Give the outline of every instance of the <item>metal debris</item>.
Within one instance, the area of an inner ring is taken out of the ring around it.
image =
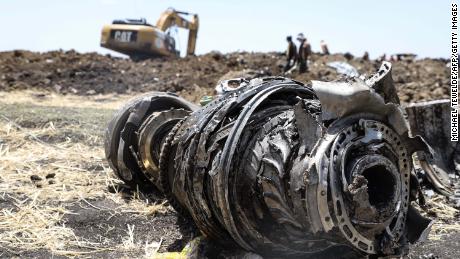
[[[422,136],[425,141],[430,145],[430,152],[418,152],[417,156],[420,166],[435,189],[439,192],[447,196],[454,195],[455,188],[460,189],[460,186],[456,186],[459,181],[454,177],[460,173],[460,142],[456,142],[450,141],[450,102],[447,100],[441,100],[411,104],[405,107],[412,134]]]
[[[359,73],[355,67],[346,62],[334,61],[335,62],[331,62],[327,63],[328,66],[333,68],[337,70],[338,73],[351,77],[358,77],[359,75]]]
[[[419,136],[411,137],[391,79],[391,64],[385,62],[376,75],[366,81],[354,77],[345,82],[328,83],[316,81],[309,85],[280,77],[270,77],[248,81],[241,79],[224,82],[224,86],[237,81],[238,85],[200,109],[177,97],[160,93],[154,93],[133,101],[122,108],[110,123],[107,133],[106,154],[111,166],[123,180],[131,184],[148,184],[162,191],[175,209],[191,217],[204,236],[227,247],[237,246],[264,256],[291,256],[316,257],[338,251],[342,254],[389,256],[400,256],[408,253],[408,244],[426,238],[432,223],[420,215],[411,205],[419,188],[413,171],[412,154],[418,151],[428,151],[428,146]]]

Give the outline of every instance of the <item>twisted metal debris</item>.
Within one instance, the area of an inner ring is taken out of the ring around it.
[[[420,103],[412,104],[405,107],[412,134],[423,136],[424,140],[429,144],[430,153],[417,152],[420,167],[426,175],[429,181],[437,191],[447,196],[452,196],[460,190],[459,186],[455,186],[459,183],[455,175],[460,173],[460,142],[456,142],[450,141],[450,101],[446,99]]]
[[[146,184],[161,191],[178,211],[191,217],[204,236],[227,247],[238,246],[246,250],[269,256],[317,256],[335,249],[348,250],[367,255],[407,255],[408,244],[426,237],[431,225],[430,221],[422,217],[410,204],[418,196],[418,183],[413,172],[412,154],[417,151],[427,151],[428,145],[419,137],[409,137],[409,126],[404,117],[391,77],[391,65],[385,62],[377,73],[366,81],[356,78],[341,82],[314,82],[310,85],[279,77],[249,80],[239,79],[224,82],[235,89],[200,108],[170,93],[151,93],[133,100],[121,109],[110,122],[106,136],[106,155],[111,166],[120,178],[131,185]]]

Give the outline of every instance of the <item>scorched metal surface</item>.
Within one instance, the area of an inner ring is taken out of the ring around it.
[[[224,85],[232,85],[236,88],[203,107],[199,108],[172,94],[151,93],[134,100],[122,108],[110,122],[106,138],[106,154],[110,165],[121,179],[132,185],[145,184],[162,191],[175,209],[191,217],[204,236],[226,247],[239,247],[266,256],[317,256],[339,248],[362,254],[382,256],[408,254],[408,244],[425,238],[431,226],[430,221],[422,217],[411,205],[419,193],[417,180],[412,169],[412,153],[427,150],[427,144],[419,137],[410,137],[408,124],[404,118],[391,77],[391,64],[385,62],[377,73],[368,79],[350,78],[340,82],[324,82],[314,81],[308,85],[285,78],[273,77],[250,80],[238,79],[226,81]]]

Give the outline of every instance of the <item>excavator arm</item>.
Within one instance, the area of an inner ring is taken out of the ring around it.
[[[197,14],[189,14],[191,13],[177,11],[173,9],[168,9],[161,15],[157,22],[156,26],[159,30],[164,31],[171,27],[176,25],[181,28],[187,29],[189,31],[187,49],[187,55],[194,55],[195,51],[199,21]],[[189,21],[182,17],[181,15],[192,15],[191,21]]]

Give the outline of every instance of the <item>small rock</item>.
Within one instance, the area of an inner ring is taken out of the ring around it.
[[[96,91],[92,89],[85,92],[87,93],[85,94],[90,95],[95,95],[96,93]]]
[[[43,93],[34,93],[31,95],[35,98],[39,99],[43,99],[47,96]]]
[[[60,93],[60,92],[62,88],[62,86],[58,84],[56,84],[55,83],[54,88],[56,91],[56,92]]]
[[[31,175],[30,178],[33,182],[41,181],[42,179],[40,176],[36,175]]]
[[[212,51],[210,54],[213,59],[217,61],[221,60],[223,58],[223,54],[217,51]]]
[[[47,179],[54,178],[56,174],[54,173],[49,173],[44,177]]]

